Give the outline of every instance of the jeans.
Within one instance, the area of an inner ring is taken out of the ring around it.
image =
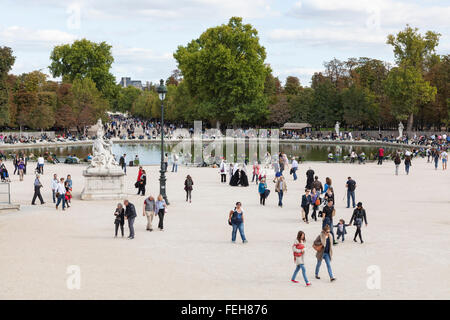
[[[293,179],[296,180],[297,180],[297,175],[296,174],[297,168],[292,168],[293,172]]]
[[[331,260],[329,254],[327,253],[323,253],[323,255],[322,259],[325,260],[327,267],[328,273],[330,277],[330,278],[334,278],[332,272],[330,261]],[[320,268],[322,261],[323,260],[319,259],[318,258],[315,271],[315,275],[318,276]]]
[[[191,201],[191,196],[192,190],[186,190],[186,201],[189,201],[187,200]]]
[[[409,170],[410,166],[411,165],[405,164],[405,170],[407,174],[409,174]]]
[[[126,219],[128,220],[128,224],[130,232],[129,238],[134,238],[135,233],[134,232],[134,223],[135,217],[131,218]]]
[[[297,265],[293,275],[292,278],[292,280],[295,280],[298,273],[301,268],[303,276],[303,277],[306,284],[310,283],[309,282],[306,275],[306,271],[304,265],[305,264],[300,264],[298,265]]]
[[[172,168],[172,172],[177,172],[177,169],[178,165],[174,163],[173,162]]]
[[[64,194],[60,194],[57,201],[56,206],[57,208],[62,200],[62,205],[63,209],[65,209],[66,203],[65,199],[65,195]]]
[[[304,217],[306,222],[308,222],[309,206],[310,205],[303,207],[302,208],[304,212]]]
[[[38,169],[40,174],[44,174],[44,169],[43,171],[44,165],[42,164],[38,164]]]
[[[264,193],[260,193],[260,204],[265,205],[265,194]]]
[[[52,190],[52,195],[53,203],[56,203],[56,190]]]
[[[342,240],[344,243],[345,238],[345,234],[343,231],[342,233],[338,231],[337,232],[337,239],[339,240],[342,235]]]
[[[244,223],[242,222],[240,223],[236,223],[238,224],[232,223],[232,241],[235,242],[236,238],[237,231],[238,229],[242,240],[242,241],[246,241],[246,238],[244,232]]]
[[[126,164],[123,164],[122,167],[123,170],[126,175]]]
[[[355,204],[355,191],[349,191],[348,189],[347,194],[347,208],[351,207],[350,206],[350,196],[352,199],[352,205],[354,209],[356,205]]]
[[[398,175],[399,166],[397,163],[395,166],[395,175]]]
[[[283,192],[281,189],[278,193],[279,200],[278,205],[278,206],[282,206]]]

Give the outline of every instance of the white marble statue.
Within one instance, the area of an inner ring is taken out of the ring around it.
[[[338,136],[339,136],[340,123],[337,121],[335,125],[335,131]]]
[[[113,154],[112,153],[112,141],[105,141],[103,138],[104,134],[103,125],[100,118],[97,122],[97,138],[93,144],[93,157],[89,167],[87,168],[107,169],[111,169],[118,166]]]
[[[397,138],[401,139],[403,136],[403,131],[404,127],[401,121],[399,123],[398,129],[399,133],[399,137]]]

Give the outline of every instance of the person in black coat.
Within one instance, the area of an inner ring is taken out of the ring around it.
[[[314,181],[314,173],[315,173],[310,167],[309,170],[306,171],[307,180],[305,188],[312,190],[312,184]]]
[[[356,238],[359,234],[360,242],[363,243],[361,232],[361,228],[364,221],[367,227],[367,221],[365,209],[362,207],[362,203],[358,201],[357,206],[357,208],[355,208],[353,214],[349,223],[350,225],[354,220],[354,225],[357,227],[354,237],[353,241],[357,243]]]
[[[124,214],[125,210],[123,209],[123,205],[120,203],[118,203],[115,212],[114,211],[115,219],[114,223],[115,225],[115,237],[117,237],[119,226],[121,231],[122,237],[124,237],[124,218],[125,220]]]
[[[124,200],[124,204],[126,208],[124,215],[126,220],[128,220],[128,224],[130,232],[128,239],[134,239],[134,234],[135,236],[134,229],[134,221],[137,215],[136,214],[135,206],[127,200]]]
[[[232,186],[238,186],[240,181],[240,172],[239,174],[240,170],[238,169],[237,169],[230,180],[229,184]]]
[[[138,196],[141,192],[143,197],[145,194],[146,178],[146,174],[145,170],[142,170],[142,173],[140,179],[138,183]]]

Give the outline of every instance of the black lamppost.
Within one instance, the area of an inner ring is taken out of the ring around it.
[[[157,91],[159,95],[159,99],[161,100],[161,127],[160,125],[161,131],[161,156],[160,179],[160,193],[163,197],[167,205],[169,204],[166,193],[166,179],[165,175],[164,156],[164,110],[163,101],[167,92],[167,88],[164,84],[164,80],[160,79],[160,85],[158,86]]]

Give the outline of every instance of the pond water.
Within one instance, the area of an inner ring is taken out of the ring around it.
[[[377,153],[379,146],[373,146],[320,144],[280,143],[279,150],[287,155],[290,159],[294,156],[301,157],[302,161],[326,161],[327,157],[330,152],[334,154],[339,153],[338,158],[340,162],[344,156],[349,155],[352,150],[359,154],[363,151],[368,159],[373,159]],[[144,165],[154,165],[160,163],[160,145],[153,143],[115,143],[113,146],[113,151],[117,159],[123,154],[127,154],[127,162],[134,159],[135,155],[139,155],[140,163]],[[51,154],[56,154],[59,160],[63,162],[67,155],[74,155],[83,160],[92,150],[92,146],[61,146],[58,147],[25,148],[19,151],[29,155],[30,153],[37,155],[47,152]],[[398,149],[394,147],[384,147],[386,156]],[[0,150],[6,155],[18,152],[18,150]],[[174,144],[165,145],[166,152],[170,152],[174,148]],[[248,143],[245,146],[245,153],[248,158]],[[223,154],[226,154],[225,143],[223,146]],[[268,151],[271,152],[270,143],[267,146]],[[191,154],[194,154],[193,145]],[[265,159],[260,159],[262,163]],[[235,150],[234,154],[236,154],[236,143]],[[205,143],[203,147],[208,146]],[[236,155],[234,160],[236,162]]]

